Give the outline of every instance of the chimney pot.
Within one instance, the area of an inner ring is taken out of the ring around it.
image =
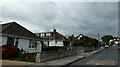
[[[56,32],[56,29],[52,30],[55,32]]]

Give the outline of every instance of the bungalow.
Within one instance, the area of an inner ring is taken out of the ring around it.
[[[37,36],[30,31],[18,24],[19,23],[13,22],[9,22],[11,23],[0,24],[0,46],[5,45],[10,45],[10,44],[15,46],[21,49],[26,50],[24,51],[30,53],[37,52],[41,52],[41,38]]]
[[[56,31],[56,29],[54,29],[53,32],[48,32],[36,33],[36,35],[37,35],[42,38],[43,38],[44,42],[45,45],[50,47],[53,46],[57,46],[61,47],[65,46],[69,46],[70,44],[69,40],[64,36]]]

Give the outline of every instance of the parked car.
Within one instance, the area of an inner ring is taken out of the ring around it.
[[[105,45],[105,48],[109,48],[109,46],[107,45]]]
[[[117,46],[115,44],[112,46]]]

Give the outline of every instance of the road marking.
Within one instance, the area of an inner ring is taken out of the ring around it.
[[[90,60],[90,61],[86,63],[88,64],[94,61],[95,60]]]
[[[115,61],[105,60],[92,60],[90,61],[86,64],[98,65],[115,65]]]

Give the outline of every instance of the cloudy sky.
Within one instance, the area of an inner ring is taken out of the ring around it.
[[[0,10],[1,14],[0,19],[4,23],[12,21],[15,21],[29,30],[35,33],[42,32],[52,31],[53,27],[57,29],[57,31],[63,34],[64,35],[69,35],[73,34],[76,36],[80,34],[88,35],[89,36],[95,38],[97,38],[97,34],[100,33],[100,36],[106,35],[110,34],[109,35],[117,36],[118,34],[118,5],[117,1],[119,0],[111,0],[111,2],[108,1],[104,2],[105,0],[102,3],[100,0],[88,2],[85,0],[87,2],[77,2],[69,1],[63,2],[65,1],[59,2],[57,2],[53,0],[46,0],[46,2],[42,2],[37,0],[27,1],[23,1],[13,0],[10,2],[4,0],[0,5],[1,11]],[[56,0],[58,1],[60,0]]]

